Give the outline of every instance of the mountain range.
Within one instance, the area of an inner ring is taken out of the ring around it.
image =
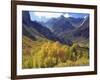
[[[39,38],[46,38],[54,41],[58,41],[63,44],[72,45],[74,40],[79,40],[81,37],[83,41],[84,40],[85,40],[89,38],[89,16],[88,16],[84,18],[79,18],[69,17],[67,18],[62,15],[60,17],[56,18],[47,19],[49,20],[45,22],[41,22],[34,20],[36,21],[32,21],[30,18],[30,15],[28,11],[23,11],[22,14],[22,26],[23,30],[22,28],[23,35],[27,36],[34,40],[37,40]]]

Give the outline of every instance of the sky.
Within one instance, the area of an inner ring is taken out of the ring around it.
[[[50,12],[35,12],[31,11],[29,12],[30,14],[31,20],[34,21],[34,20],[38,21],[42,21],[46,22],[48,19],[53,18],[57,18],[61,16],[62,15],[67,18],[69,17],[80,18],[84,18],[90,14],[77,13],[67,13],[69,12],[64,13]]]

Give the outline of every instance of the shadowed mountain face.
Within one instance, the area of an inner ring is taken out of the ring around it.
[[[89,38],[89,17],[87,17],[84,21],[84,23],[77,29],[76,29],[73,33],[75,37],[80,37],[81,36],[87,39]]]
[[[28,26],[30,26],[30,21],[31,23],[29,12],[27,11],[23,11],[22,14],[22,23]]]
[[[69,22],[69,19],[66,19],[62,14],[61,16],[57,18],[52,20],[52,18],[49,23],[49,19],[47,23],[46,22],[47,26],[49,26],[52,28],[50,28],[54,34],[58,35],[62,33],[63,32],[67,32],[76,28]],[[54,20],[54,21],[53,22],[53,20]],[[50,24],[51,24],[52,25],[50,25]],[[48,25],[48,24],[49,24],[49,25]]]
[[[76,28],[80,27],[80,26],[82,23],[84,19],[85,18],[77,18],[69,17],[68,19],[69,21],[72,25],[73,26]]]
[[[60,32],[64,31],[65,29],[66,31],[74,29],[74,25],[73,27],[72,25],[69,21],[69,19],[66,19],[62,14],[60,17],[53,19],[48,20],[46,23],[47,26],[51,27],[52,30],[59,33]]]
[[[39,38],[45,38],[55,41],[60,41],[58,42],[65,44],[70,45],[74,44],[71,42],[75,39],[77,39],[78,40],[81,36],[84,39],[88,39],[89,37],[89,17],[83,18],[77,18],[69,17],[67,18],[62,15],[61,16],[57,18],[53,18],[49,19],[48,20],[47,22],[31,21],[29,12],[27,11],[23,11],[22,14],[22,21],[23,25],[22,23],[23,29],[23,35],[27,36],[34,40],[38,39]]]

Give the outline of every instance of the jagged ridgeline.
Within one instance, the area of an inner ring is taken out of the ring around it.
[[[76,18],[72,16],[68,17],[65,17],[64,14],[63,14],[58,17],[52,17],[45,20],[47,21],[33,20],[32,21],[31,16],[29,11],[22,11],[22,52],[23,50],[22,57],[22,67],[23,69],[30,68],[41,68],[58,67],[67,67],[72,66],[70,67],[77,66],[88,66],[89,64],[89,15],[85,15],[85,17],[82,17]],[[33,15],[33,18],[35,18],[39,16]],[[41,11],[40,13],[42,13]],[[46,13],[45,11],[44,13]],[[44,15],[43,17],[45,17]]]

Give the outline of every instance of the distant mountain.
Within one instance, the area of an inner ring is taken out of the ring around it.
[[[65,18],[62,14],[61,16],[57,18],[53,18],[47,21],[46,24],[47,27],[51,29],[49,30],[53,30],[52,31],[56,33],[54,34],[57,34],[64,31],[68,31],[74,29],[76,27],[72,26],[72,25],[67,18]]]
[[[56,28],[57,27],[57,28],[60,27],[63,29],[64,27],[64,30],[68,30],[72,29],[70,30],[80,27],[84,20],[84,18],[79,18],[69,17],[67,18],[62,15],[60,17],[56,18],[52,18],[48,20],[48,21],[44,23],[45,22],[39,22],[43,25],[47,25],[45,26],[49,28],[52,30],[54,30],[54,28]],[[55,27],[55,26],[56,26],[56,27]]]
[[[76,37],[80,37],[81,36],[87,39],[88,37],[89,39],[89,17],[86,17],[82,25],[77,29],[73,32],[74,36]]]
[[[35,21],[31,21],[30,18],[29,12],[28,11],[24,11],[23,14],[22,20],[23,18],[22,22],[23,21],[22,27],[23,25],[23,35],[27,36],[34,40],[38,39],[36,38],[38,37],[42,37],[55,41],[59,41],[61,43],[69,45],[72,45],[72,41],[67,39],[66,40],[62,37],[58,37],[57,34],[56,36],[54,32],[53,32],[48,28],[44,25],[40,24],[40,22]],[[55,32],[56,32],[56,31],[55,30]]]
[[[87,16],[84,20],[80,25],[80,26],[71,31],[67,32],[63,32],[60,36],[64,37],[65,39],[69,39],[74,42],[76,41],[81,42],[87,42],[88,39],[89,41],[89,17]]]
[[[76,18],[70,17],[68,18],[67,18],[72,25],[73,26],[76,28],[80,27],[84,20],[84,18]]]
[[[79,37],[87,39],[89,38],[89,16],[88,16],[84,18],[78,18],[70,17],[66,18],[63,16],[58,17],[60,18],[54,18],[47,21],[49,22],[45,23],[49,25],[48,26],[50,25],[52,32],[56,35],[60,37],[62,37],[66,40],[67,39],[73,40],[77,38],[81,38]]]

